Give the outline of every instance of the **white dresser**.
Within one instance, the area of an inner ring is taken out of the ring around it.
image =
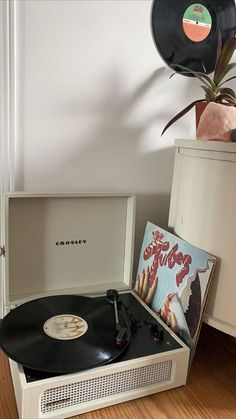
[[[217,257],[217,264],[204,319],[205,322],[214,327],[233,336],[236,336],[236,143],[228,143],[212,141],[182,140],[177,139],[175,161],[169,217],[169,225],[178,236]]]

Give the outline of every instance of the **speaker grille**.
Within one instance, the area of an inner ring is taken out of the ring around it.
[[[123,371],[83,381],[46,390],[41,397],[41,412],[42,414],[60,409],[83,404],[99,399],[140,388],[171,380],[172,360],[156,363],[149,365]]]

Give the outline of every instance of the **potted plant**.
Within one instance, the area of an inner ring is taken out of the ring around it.
[[[220,35],[219,37],[217,52],[217,58],[214,72],[212,77],[203,72],[196,72],[188,68],[181,65],[176,65],[172,67],[180,70],[180,74],[194,76],[201,82],[201,88],[203,89],[205,96],[204,98],[195,100],[175,116],[164,128],[161,135],[163,135],[166,130],[195,106],[197,115],[197,123],[200,116],[198,107],[202,107],[201,112],[211,102],[225,106],[236,107],[236,95],[233,89],[225,86],[226,83],[236,78],[236,75],[229,77],[228,74],[232,69],[236,67],[236,63],[230,63],[231,59],[236,48],[236,37],[233,37],[226,41],[222,49]],[[174,75],[173,73],[170,77]],[[235,127],[236,129],[236,122]]]

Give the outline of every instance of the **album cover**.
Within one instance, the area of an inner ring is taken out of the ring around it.
[[[190,347],[191,353],[193,355],[199,333],[202,317],[207,295],[212,277],[213,269],[216,261],[215,257],[207,253],[153,224],[148,222],[146,228],[142,245],[136,281],[135,284],[135,290],[142,300],[148,304],[173,331]]]

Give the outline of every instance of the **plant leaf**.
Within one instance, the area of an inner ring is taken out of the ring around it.
[[[221,80],[223,82],[218,85],[219,86],[223,83],[225,83],[225,81],[223,81],[223,80],[228,73],[234,68],[236,67],[236,63],[230,63],[225,70],[223,74]]]
[[[227,83],[228,82],[236,78],[236,76],[233,76],[227,79],[223,82],[218,85],[218,87],[220,87]]]
[[[233,89],[229,88],[223,88],[219,90],[219,93],[222,94],[228,94],[233,97],[236,98],[236,95]]]
[[[224,93],[219,95],[215,98],[215,102],[219,103],[226,104],[222,101],[225,101],[231,104],[232,104],[236,105],[236,98],[232,96],[229,94]]]
[[[236,48],[236,37],[233,37],[226,41],[224,45],[218,60],[216,64],[213,81],[218,85],[222,79],[224,73],[229,63]]]
[[[220,53],[221,55],[222,45],[222,39],[221,32],[219,29],[218,36],[217,47],[216,62],[217,63],[219,59]]]
[[[215,83],[211,80],[209,76],[204,73],[200,72],[197,72],[181,65],[178,64],[170,66],[174,69],[178,67],[181,71],[182,70],[179,74],[184,75],[191,74],[195,77],[197,78],[204,84],[208,87],[209,86],[214,89],[215,87]],[[173,74],[169,77],[173,77],[174,74]]]
[[[167,129],[174,123],[183,116],[194,107],[196,103],[205,101],[205,99],[198,99],[200,100],[196,100],[190,104],[180,112],[173,118],[169,121],[169,122],[164,128],[161,134],[161,137]]]
[[[203,85],[201,85],[201,87],[205,92],[206,100],[209,102],[213,100],[215,96],[214,93],[210,87],[207,87]]]

